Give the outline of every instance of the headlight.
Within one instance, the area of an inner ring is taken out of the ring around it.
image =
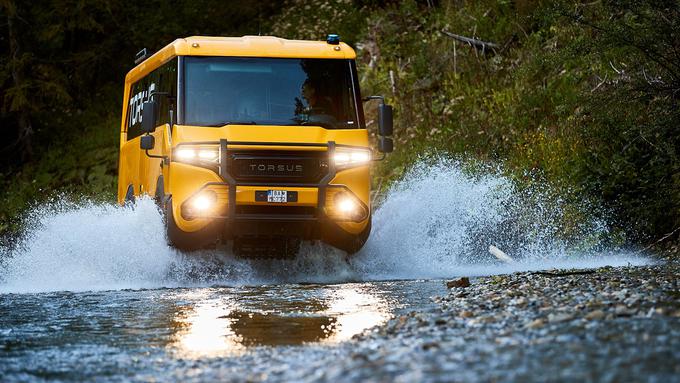
[[[371,151],[367,149],[355,149],[343,148],[341,147],[336,149],[334,156],[334,160],[335,166],[339,168],[348,167],[359,166],[367,164],[371,159]]]
[[[227,212],[228,190],[225,186],[209,186],[186,200],[181,206],[181,213],[185,220],[192,220],[196,218],[214,218],[226,216]]]
[[[210,165],[219,163],[219,147],[206,145],[201,146],[187,145],[180,145],[175,149],[173,158],[174,160],[187,163],[204,163]]]

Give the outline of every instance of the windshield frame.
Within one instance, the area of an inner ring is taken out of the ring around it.
[[[177,123],[180,125],[186,125],[185,116],[186,116],[185,87],[186,72],[188,64],[187,58],[195,57],[200,58],[233,58],[256,59],[255,58],[288,60],[293,59],[301,60],[309,58],[283,57],[253,56],[206,56],[199,55],[195,56],[178,56],[177,106]],[[338,59],[332,58],[312,58],[318,60],[325,60],[344,61],[348,68],[351,85],[351,92],[354,104],[354,118],[356,123],[354,127],[347,126],[335,128],[323,127],[330,130],[338,130],[345,129],[349,130],[362,129],[366,129],[364,113],[359,84],[355,60],[343,58]],[[308,126],[291,123],[286,124],[265,124],[269,126]],[[248,125],[266,125],[248,123]],[[209,129],[215,126],[203,126]],[[319,126],[310,123],[309,126]],[[202,126],[204,125],[191,125],[194,126]],[[238,125],[238,121],[234,123]]]

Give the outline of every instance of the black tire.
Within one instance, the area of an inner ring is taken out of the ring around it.
[[[156,189],[154,198],[157,205],[162,214],[163,211],[164,213],[165,207],[165,200],[163,176],[159,176],[158,180],[157,181]]]
[[[169,245],[174,247],[183,251],[193,251],[214,246],[219,239],[219,235],[218,226],[214,224],[209,225],[203,229],[196,232],[185,232],[178,227],[174,218],[172,206],[172,197],[168,197],[164,211],[167,241]]]
[[[349,255],[353,255],[363,248],[370,235],[372,222],[369,217],[369,221],[365,229],[357,235],[353,235],[345,232],[340,228],[333,224],[335,226],[333,232],[325,236],[324,241],[337,248],[344,251]]]
[[[129,206],[134,205],[135,202],[134,187],[131,183],[127,189],[125,197],[124,204],[125,206]]]

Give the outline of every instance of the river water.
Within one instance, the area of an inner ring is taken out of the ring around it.
[[[350,356],[356,335],[380,325],[401,313],[433,309],[431,297],[446,294],[444,278],[497,274],[558,267],[576,268],[647,263],[642,256],[611,248],[607,226],[602,219],[581,214],[578,223],[570,224],[570,236],[564,236],[564,214],[574,214],[574,209],[540,189],[517,191],[507,179],[493,175],[472,177],[461,172],[455,163],[445,162],[417,168],[387,193],[374,217],[374,230],[365,248],[352,258],[319,244],[307,244],[295,260],[241,260],[222,250],[183,254],[166,246],[160,216],[151,200],[141,199],[132,209],[104,204],[54,204],[34,210],[26,221],[29,228],[21,241],[0,250],[0,381],[60,380],[65,381],[100,380],[124,381],[131,380],[314,380],[324,365]],[[499,247],[516,261],[501,263],[487,251],[490,244]],[[594,210],[586,205],[577,207],[588,213]]]
[[[279,374],[282,378],[295,376],[305,364],[325,358],[331,349],[366,329],[383,323],[391,317],[406,310],[432,305],[429,296],[443,293],[444,287],[440,281],[406,281],[333,284],[329,285],[295,284],[225,287],[185,288],[83,292],[57,292],[33,294],[4,294],[0,298],[0,376],[2,381],[44,379],[80,381],[101,378],[116,380],[147,380],[190,379],[193,372],[206,379],[211,374],[219,374],[223,380]]]

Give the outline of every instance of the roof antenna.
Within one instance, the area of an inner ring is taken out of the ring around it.
[[[258,36],[261,36],[261,3],[259,2],[257,3],[258,17]]]

